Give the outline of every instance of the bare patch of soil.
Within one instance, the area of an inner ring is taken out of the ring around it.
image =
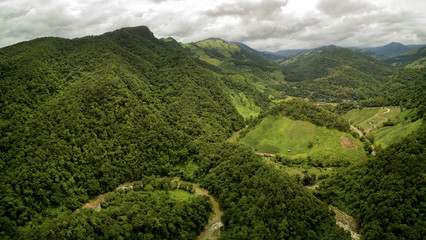
[[[329,205],[329,209],[332,210],[335,214],[334,218],[335,218],[337,225],[350,232],[351,234],[351,239],[354,240],[359,240],[361,236],[359,228],[354,219],[352,216],[350,216],[344,212],[331,205]]]
[[[339,138],[342,148],[347,149],[357,149],[358,147],[356,143],[351,139],[347,137],[343,136],[341,136],[340,139]]]

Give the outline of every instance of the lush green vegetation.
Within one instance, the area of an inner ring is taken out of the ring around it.
[[[326,166],[346,166],[351,163],[367,157],[363,145],[360,141],[351,135],[349,123],[339,116],[309,102],[298,99],[292,99],[294,100],[284,101],[262,114],[245,130],[240,134],[240,142],[258,152],[276,154],[293,158],[307,158],[310,165],[319,167]]]
[[[426,110],[425,104],[426,102],[426,68],[415,69],[407,68],[400,68],[387,83],[382,86],[380,90],[376,92],[376,96],[360,102],[360,105],[367,107],[396,106],[412,109],[417,108],[416,112],[417,118],[422,118]]]
[[[336,114],[328,111],[314,104],[304,100],[298,99],[289,99],[291,100],[279,102],[277,105],[261,114],[253,123],[250,127],[254,127],[262,121],[264,117],[271,115],[274,116],[285,116],[293,120],[308,121],[316,125],[338,130],[344,132],[350,132],[350,127],[349,122],[340,117]]]
[[[377,130],[372,133],[373,139],[374,137],[374,142],[377,146],[381,146],[386,147],[392,144],[393,143],[398,141],[410,134],[410,133],[415,132],[418,130],[422,123],[422,120],[418,120],[415,122],[408,121],[402,122],[393,126],[384,127]]]
[[[397,67],[409,67],[416,68],[425,67],[424,63],[426,59],[426,47],[422,47],[422,48],[412,50],[405,53],[396,57],[385,60],[385,62],[386,62],[393,65]]]
[[[173,190],[154,190],[153,186],[147,185],[148,187],[140,188],[130,191],[117,191],[109,193],[105,196],[106,201],[102,205],[102,210],[98,212],[91,209],[82,209],[74,212],[68,211],[61,213],[54,217],[35,226],[29,227],[26,232],[24,238],[35,239],[139,239],[195,239],[207,222],[211,211],[211,204],[210,199],[206,196],[197,196],[182,190],[172,189],[172,183],[167,187]]]
[[[349,234],[335,225],[332,215],[325,204],[319,201],[306,189],[289,176],[268,165],[258,156],[253,155],[251,151],[240,146],[228,143],[218,145],[207,146],[198,156],[200,167],[198,176],[203,178],[203,185],[209,192],[218,197],[221,206],[224,210],[223,220],[225,227],[225,231],[222,236],[223,239],[349,239]]]
[[[416,131],[423,121],[418,119],[416,110],[405,110],[401,112],[399,107],[368,107],[370,108],[355,109],[351,110],[342,116],[355,124],[366,133],[368,138],[377,146],[385,147],[405,137],[409,134]]]
[[[175,45],[157,40],[146,27],[123,29],[102,35],[77,39],[43,38],[0,49],[0,150],[1,167],[0,190],[0,238],[170,238],[193,238],[200,230],[210,210],[205,198],[196,197],[188,199],[180,193],[153,191],[148,186],[138,191],[118,193],[103,205],[103,210],[99,212],[88,210],[75,211],[91,198],[101,193],[110,192],[122,183],[142,179],[147,175],[176,176],[202,183],[219,199],[224,209],[225,239],[240,236],[279,239],[283,237],[291,239],[334,239],[338,236],[348,237],[336,225],[327,207],[285,174],[275,171],[246,148],[232,144],[220,144],[236,130],[244,126],[243,118],[238,114],[231,97],[229,79],[243,87],[248,78],[241,79],[236,75],[219,74],[221,69],[193,59]],[[249,179],[246,188],[240,187],[242,177]],[[263,105],[256,102],[256,106],[267,106],[270,100],[265,100]],[[250,189],[247,199],[240,198]]]
[[[383,126],[384,123],[393,120],[397,117],[400,112],[400,107],[369,107],[367,108],[362,108],[354,109],[350,111],[343,115],[344,118],[356,124],[362,128],[367,133]]]
[[[423,239],[426,223],[425,211],[426,181],[425,175],[426,163],[424,148],[426,144],[426,128],[424,124],[417,131],[406,138],[378,152],[376,156],[366,161],[352,166],[328,178],[320,187],[318,197],[348,212],[361,224],[363,239]]]
[[[200,184],[218,199],[223,210],[223,239],[349,239],[349,235],[336,225],[331,212],[325,203],[320,201],[300,184],[309,185],[318,180],[328,179],[317,195],[354,215],[360,223],[367,239],[398,238],[414,239],[424,234],[424,159],[425,131],[423,126],[425,95],[425,69],[399,69],[387,83],[393,69],[377,61],[341,48],[324,48],[300,54],[283,63],[284,71],[272,61],[247,48],[216,39],[181,45],[172,39],[160,41],[144,26],[78,39],[42,38],[0,49],[0,239],[88,238],[141,239],[194,239],[204,226],[211,211],[209,198],[191,195],[191,184],[184,187],[187,191],[178,190],[168,177],[176,177]],[[344,115],[360,125],[373,120],[382,127],[366,137],[376,143],[388,147],[371,160],[366,155],[361,142],[351,136],[350,124],[337,114]],[[359,103],[364,109],[358,109],[355,101],[321,107],[299,99],[280,101],[286,95],[291,95],[336,101],[343,99],[364,100]],[[243,128],[247,123],[249,128],[242,131],[240,141],[262,152],[281,153],[274,157],[263,159],[245,146],[224,141],[235,131]],[[99,212],[81,208],[82,204],[104,192],[106,201]],[[145,184],[125,192],[111,192],[120,184],[142,179]],[[329,177],[331,170],[323,166],[345,166],[355,162],[360,162]],[[412,131],[419,132],[393,146],[391,141]],[[385,103],[394,106],[388,114],[384,108],[369,109],[364,106],[382,107]],[[146,179],[150,175],[165,176],[162,181]],[[290,171],[300,177],[289,176],[284,171]]]
[[[277,64],[271,60],[255,52],[232,43],[217,38],[213,38],[198,42],[187,44],[182,44],[182,48],[188,52],[193,57],[217,67],[207,67],[220,76],[222,80],[228,88],[238,112],[246,119],[257,116],[261,109],[267,107],[270,103],[269,96],[280,98],[285,96],[272,88],[275,84],[283,81],[283,77]]]

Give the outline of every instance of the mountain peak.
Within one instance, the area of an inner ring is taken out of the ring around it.
[[[128,35],[136,35],[152,39],[156,39],[154,35],[147,26],[138,26],[134,27],[127,27],[123,28],[110,32],[106,33],[105,35]]]

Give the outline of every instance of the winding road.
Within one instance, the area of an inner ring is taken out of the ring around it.
[[[176,182],[180,185],[180,184],[184,183],[188,184],[192,184],[195,190],[195,194],[200,195],[204,195],[209,197],[212,203],[213,207],[213,216],[211,216],[207,224],[197,238],[199,240],[212,240],[216,239],[220,236],[221,232],[221,227],[225,225],[221,222],[221,217],[223,216],[223,212],[220,208],[219,204],[215,197],[210,194],[207,190],[202,188],[195,184],[190,182],[186,182],[178,179],[171,179],[171,181]],[[101,211],[101,203],[105,201],[104,196],[106,194],[101,194],[91,199],[88,203],[87,203],[82,206],[82,208],[91,208],[97,211]],[[115,190],[120,190],[127,191],[133,189],[133,184],[137,182],[142,182],[140,181],[135,181],[133,182],[125,183],[118,186]]]

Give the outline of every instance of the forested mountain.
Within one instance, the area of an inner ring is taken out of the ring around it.
[[[290,49],[288,50],[281,50],[273,53],[274,55],[279,57],[284,58],[299,54],[300,53],[311,50],[309,49]]]
[[[237,45],[244,49],[255,53],[274,60],[281,58],[273,53],[265,52],[256,50],[250,47],[243,43],[239,42],[232,42],[232,43]]]
[[[425,96],[426,88],[426,68],[413,69],[411,68],[399,68],[389,81],[381,87],[381,89],[376,92],[376,96],[360,102],[361,106],[401,106],[402,108],[419,109],[419,118],[422,118],[425,111],[426,95]]]
[[[17,44],[0,50],[0,239],[51,237],[64,238],[85,237],[79,230],[94,238],[150,238],[154,236],[164,239],[183,233],[192,238],[206,216],[206,199],[196,199],[182,204],[170,201],[167,196],[133,192],[127,196],[121,196],[109,204],[105,212],[98,214],[84,211],[76,214],[69,214],[96,195],[111,191],[120,184],[153,175],[186,177],[190,180],[201,183],[218,198],[224,210],[224,239],[247,238],[251,237],[269,239],[348,239],[348,234],[336,225],[327,206],[291,178],[266,165],[262,159],[243,147],[222,142],[234,131],[244,126],[243,118],[238,114],[230,94],[226,74],[219,71],[233,68],[232,63],[246,65],[249,72],[253,70],[271,76],[275,70],[274,64],[240,50],[240,55],[247,59],[224,61],[225,66],[219,68],[193,59],[178,46],[156,39],[147,27],[123,28],[103,35],[75,39],[43,38]],[[193,222],[179,223],[180,219],[167,217],[172,206],[176,206],[176,215]],[[193,163],[193,174],[182,174],[187,163]],[[155,214],[142,214],[144,218],[134,218],[131,213],[140,214],[158,208]],[[241,87],[251,79],[242,74]],[[150,203],[138,208],[141,199]],[[241,75],[230,73],[236,78]]]
[[[407,52],[401,55],[385,60],[385,62],[397,67],[404,67],[419,68],[423,68],[426,66],[425,61],[426,63],[426,47],[422,47],[422,48],[415,49]]]
[[[362,229],[363,239],[422,239],[425,234],[426,219],[425,215],[426,181],[425,175],[426,163],[425,153],[426,137],[425,124],[419,130],[419,131],[379,152],[375,157],[339,172],[328,179],[320,187],[318,196],[325,201],[345,210],[357,219]]]
[[[355,52],[351,50],[334,46],[328,46],[301,53],[281,63],[284,68],[285,80],[291,83],[279,86],[291,96],[307,97],[312,100],[317,101],[359,100],[373,96],[381,84],[385,83],[394,72],[393,68],[377,60]]]
[[[145,26],[120,30],[100,36],[70,40],[54,38],[45,38],[18,44],[0,50],[1,82],[1,140],[0,145],[2,162],[1,189],[2,234],[13,236],[17,229],[33,219],[50,207],[63,206],[72,209],[77,208],[91,196],[113,189],[120,183],[140,179],[142,175],[156,174],[165,175],[170,171],[171,165],[186,159],[195,149],[197,141],[219,141],[224,139],[233,131],[241,127],[243,123],[219,79],[198,65],[187,55],[157,40]]]
[[[371,51],[383,56],[390,57],[394,57],[402,54],[410,50],[408,47],[400,43],[397,42],[393,42],[384,46],[377,47],[371,48],[365,48],[365,50]]]

